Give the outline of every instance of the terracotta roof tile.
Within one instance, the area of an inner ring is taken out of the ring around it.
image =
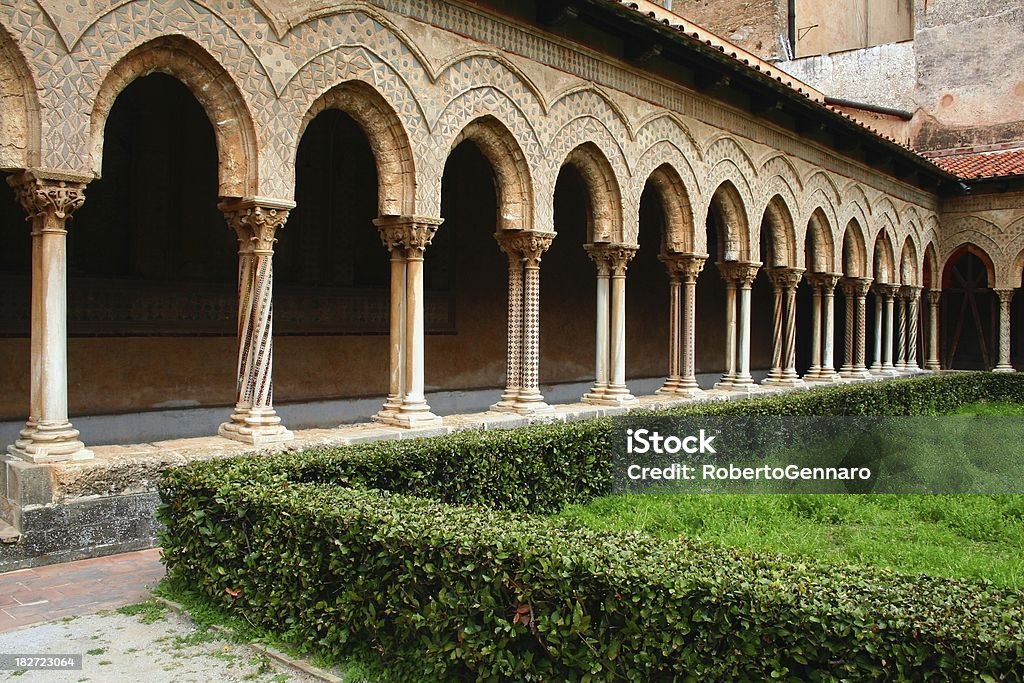
[[[1024,149],[978,152],[972,151],[958,154],[928,155],[935,164],[947,171],[965,179],[972,179],[1020,175],[1024,175]]]

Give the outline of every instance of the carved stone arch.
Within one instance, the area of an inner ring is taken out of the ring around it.
[[[919,286],[920,284],[918,257],[918,252],[911,238],[908,235],[904,240],[900,253],[899,272],[899,282],[903,285],[910,285]]]
[[[748,218],[749,212],[742,196],[733,182],[727,179],[722,181],[715,190],[710,199],[707,212],[713,212],[720,232],[717,236],[719,254],[710,254],[709,258],[721,261],[749,261],[751,252],[750,243],[750,226]]]
[[[890,235],[894,232],[891,223],[886,221],[887,225],[879,230],[875,237],[872,258],[872,277],[878,283],[897,283],[899,275],[896,264],[896,259]]]
[[[587,243],[636,243],[636,235],[632,235],[629,241],[624,234],[622,219],[623,209],[620,186],[608,159],[597,145],[591,142],[585,142],[569,152],[562,165],[572,164],[579,173],[587,190],[590,210],[587,231]]]
[[[707,169],[705,176],[704,185],[711,193],[704,196],[713,197],[714,193],[724,182],[728,181],[741,200],[742,206],[745,212],[744,219],[745,225],[750,226],[760,219],[760,215],[755,215],[756,200],[751,183],[751,177],[745,174],[746,169],[731,159],[723,159]],[[748,244],[752,237],[748,234],[746,237]]]
[[[965,239],[957,243],[945,256],[942,265],[943,288],[947,287],[950,268],[961,256],[968,253],[978,257],[985,267],[988,287],[992,288],[996,287],[997,281],[995,265],[990,252],[971,241]]]
[[[415,94],[417,84],[425,86],[428,81],[427,73],[417,68],[416,59],[406,59],[407,68],[401,73],[367,46],[339,46],[305,63],[290,81],[280,100],[286,113],[275,110],[256,113],[261,120],[263,178],[260,187],[266,184],[283,199],[293,195],[294,162],[300,135],[299,127],[307,122],[306,117],[316,100],[341,83],[358,81],[376,93],[378,99],[399,121],[409,145],[417,173],[422,176],[425,162],[437,164],[439,153],[428,144],[431,138],[425,113]],[[414,184],[415,215],[427,213],[421,206],[438,206],[440,199],[430,202],[422,197],[433,189],[432,184],[418,180]],[[395,51],[404,50],[406,46],[399,44]]]
[[[761,220],[758,224],[760,236],[760,227],[766,225],[772,254],[761,253],[759,239],[757,250],[752,250],[752,258],[763,262],[765,267],[799,267],[803,265],[803,254],[798,254],[794,216],[789,204],[781,194],[776,194],[767,201]]]
[[[872,207],[873,225],[881,229],[889,228],[888,236],[890,240],[897,239],[901,236],[901,231],[902,225],[900,221],[900,214],[889,196],[883,195],[875,201]]]
[[[730,161],[747,187],[751,187],[758,176],[756,167],[747,151],[730,135],[722,134],[709,139],[704,146],[704,159],[707,168],[713,169],[725,160]],[[708,187],[717,187],[718,183],[706,185]],[[753,199],[754,193],[750,192],[749,196]]]
[[[839,212],[840,224],[845,225],[852,219],[856,218],[862,231],[871,224],[871,205],[862,187],[854,182],[846,184],[840,193],[841,202]]]
[[[703,158],[701,147],[686,124],[672,112],[657,111],[641,120],[637,128],[637,133],[636,137],[637,149],[642,150],[641,158],[660,143],[667,142],[680,152],[690,166],[690,158],[699,163]]]
[[[534,188],[530,169],[515,137],[505,125],[493,116],[485,115],[468,123],[450,144],[450,151],[466,140],[473,142],[490,164],[494,172],[498,207],[497,230],[532,230],[534,225]]]
[[[557,132],[548,149],[550,169],[546,176],[546,185],[544,189],[545,207],[553,212],[555,186],[559,172],[574,151],[585,145],[597,153],[594,158],[601,158],[602,173],[607,172],[610,176],[608,184],[615,187],[613,204],[608,206],[616,212],[616,218],[608,225],[615,225],[616,240],[626,243],[635,243],[638,236],[639,193],[623,193],[622,188],[629,188],[632,176],[620,141],[602,122],[589,116],[574,118]]]
[[[922,265],[922,278],[921,283],[923,287],[931,289],[938,289],[939,279],[938,250],[935,242],[930,240],[926,244],[924,251]]]
[[[563,128],[574,118],[581,116],[590,116],[600,121],[623,143],[636,139],[635,132],[622,108],[606,93],[600,88],[588,83],[583,85],[574,86],[556,95],[551,101],[549,112],[552,126],[557,130]]]
[[[204,109],[214,130],[218,151],[218,172],[219,194],[224,197],[258,196],[258,145],[252,117],[238,88],[224,68],[198,44],[183,36],[175,35],[154,39],[132,50],[109,70],[95,97],[91,118],[91,149],[94,172],[99,175],[102,169],[104,129],[108,115],[118,95],[137,78],[156,72],[168,74],[186,85]]]
[[[809,217],[804,239],[804,263],[807,271],[829,273],[836,272],[835,267],[836,260],[835,243],[833,236],[833,225],[825,210],[819,206],[812,211]]]
[[[487,156],[483,145],[490,145],[496,156],[488,159],[501,179],[510,181],[506,188],[498,187],[499,211],[498,225],[500,229],[522,229],[553,230],[551,206],[542,203],[534,206],[533,199],[538,187],[540,174],[546,172],[547,161],[533,125],[526,115],[505,93],[490,87],[482,87],[467,91],[448,103],[435,125],[431,137],[434,150],[427,155],[432,161],[418,162],[419,185],[430,185],[431,191],[423,193],[420,211],[440,213],[440,191],[445,160],[457,144],[466,138],[464,134],[467,129],[482,136],[473,139]],[[482,128],[500,134],[494,140]],[[487,126],[470,126],[479,120]],[[528,195],[530,199],[527,205],[521,204]]]
[[[791,195],[795,196],[800,195],[804,188],[804,184],[796,167],[788,157],[782,154],[774,154],[764,161],[758,170],[758,177],[763,180],[778,176],[789,188]]]
[[[1024,246],[1022,246],[1009,268],[1009,272],[1005,274],[1006,288],[1016,288],[1024,286]]]
[[[535,105],[537,117],[547,113],[550,106],[538,85],[521,69],[503,54],[494,50],[473,49],[455,55],[439,66],[433,80],[444,80],[444,85],[453,99],[467,90],[488,85],[497,88],[508,95],[524,109],[529,109]]]
[[[842,202],[839,190],[832,177],[824,171],[816,170],[808,178],[804,184],[804,193],[808,200],[806,215],[810,215],[817,206],[821,206],[826,213],[833,222],[838,227]]]
[[[659,167],[667,163],[678,176],[692,205],[696,204],[698,199],[702,194],[702,185],[695,170],[685,152],[674,144],[672,140],[658,140],[641,154],[637,162],[632,176],[635,181],[634,191],[642,193],[651,174]]]
[[[24,56],[11,36],[6,26],[0,25],[0,132],[0,169],[9,170],[29,168],[40,165],[41,148],[40,105],[36,87]]]
[[[301,121],[297,136],[300,141],[309,123],[325,110],[336,109],[348,114],[360,127],[367,137],[376,162],[378,181],[378,214],[383,216],[416,214],[416,176],[412,148],[405,130],[395,111],[374,88],[362,81],[348,81],[334,87],[315,100]]]
[[[866,237],[863,227],[857,218],[851,218],[847,223],[843,233],[841,271],[846,277],[869,277],[867,260]]]
[[[649,174],[647,181],[658,193],[664,213],[665,233],[661,247],[668,253],[694,253],[695,235],[691,201],[685,185],[675,168],[670,163],[663,163]]]

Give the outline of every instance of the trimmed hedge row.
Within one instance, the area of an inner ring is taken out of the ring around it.
[[[342,656],[369,646],[386,657],[398,680],[575,681],[846,680],[1020,680],[1024,675],[1024,595],[983,584],[846,567],[822,567],[682,540],[667,542],[636,534],[611,534],[565,527],[552,520],[324,484],[222,481],[216,490],[177,472],[163,515],[168,528],[164,551],[172,579],[183,579],[220,605],[243,613],[248,620],[331,655]]]
[[[667,543],[636,534],[612,534],[567,528],[560,522],[515,513],[550,512],[604,493],[610,485],[610,419],[507,431],[469,432],[415,441],[397,441],[260,458],[200,462],[165,472],[158,515],[166,528],[162,541],[170,576],[196,586],[213,601],[242,610],[250,620],[337,655],[370,645],[410,677],[432,675],[443,680],[760,680],[774,675],[796,680],[939,678],[1015,680],[1024,677],[1023,595],[979,583],[900,575],[884,571],[814,566],[681,540]],[[672,414],[906,414],[947,411],[978,400],[1024,401],[1024,377],[964,373],[673,409]]]

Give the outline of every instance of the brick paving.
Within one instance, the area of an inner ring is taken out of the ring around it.
[[[156,548],[35,568],[16,570],[0,574],[0,632],[6,632],[26,626],[71,616],[80,616],[146,600],[149,596],[149,589],[164,576],[164,568],[160,561],[160,550]]]

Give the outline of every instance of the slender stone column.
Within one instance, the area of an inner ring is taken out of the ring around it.
[[[625,382],[626,374],[626,358],[625,354],[626,344],[626,274],[629,263],[637,252],[637,247],[630,245],[616,245],[610,252],[611,296],[610,313],[611,337],[609,383],[604,396],[618,405],[634,404],[637,400],[631,395]]]
[[[374,220],[384,244],[392,253],[392,318],[390,326],[392,354],[390,371],[392,380],[389,392],[399,389],[400,397],[398,404],[389,396],[382,409],[373,417],[377,421],[405,428],[427,427],[441,425],[441,418],[431,412],[424,395],[425,358],[423,272],[424,253],[443,219],[418,216],[385,216]]]
[[[813,319],[811,368],[804,376],[805,381],[824,382],[835,382],[841,379],[834,367],[834,290],[840,278],[839,274],[818,272],[805,275],[813,288],[814,301],[812,309]],[[847,352],[849,369],[852,370],[853,339],[848,334]],[[853,309],[847,306],[847,324],[852,327]]]
[[[846,327],[846,361],[841,369],[840,375],[845,379],[864,379],[872,376],[865,365],[866,347],[866,297],[872,282],[871,278],[851,277],[844,277],[841,281],[845,299],[847,316]]]
[[[383,243],[390,253],[390,282],[389,293],[390,301],[389,324],[389,394],[381,410],[371,418],[375,421],[386,422],[392,421],[399,412],[405,391],[406,304],[406,263],[405,252],[399,232],[387,230],[385,222],[385,228],[380,230]]]
[[[750,349],[751,287],[761,264],[757,262],[740,262],[737,268],[739,308],[739,316],[737,336],[738,356],[736,377],[733,383],[734,388],[745,389],[756,387],[750,372]]]
[[[999,315],[999,339],[998,346],[999,360],[993,372],[1008,373],[1015,372],[1010,359],[1011,324],[1011,304],[1015,289],[995,289],[1000,302]]]
[[[582,401],[586,403],[603,404],[609,383],[610,357],[610,332],[611,318],[609,289],[612,266],[611,253],[612,245],[605,243],[597,243],[584,245],[585,251],[594,262],[597,270],[596,277],[596,320],[595,343],[595,382],[590,391],[583,396]]]
[[[824,314],[823,328],[824,338],[821,367],[818,378],[824,381],[837,382],[842,380],[834,367],[834,301],[835,287],[841,275],[833,273],[825,273],[820,275],[823,294]]]
[[[16,442],[7,449],[10,454],[25,460],[38,463],[90,459],[94,454],[86,448],[68,418],[67,379],[67,270],[66,247],[67,224],[73,212],[85,202],[84,190],[87,179],[64,174],[24,171],[8,178],[31,225],[32,253],[30,415]]]
[[[725,371],[719,382],[714,385],[714,389],[731,390],[736,379],[737,357],[737,288],[736,261],[715,263],[726,285],[726,340]]]
[[[697,279],[707,257],[707,254],[684,254],[679,262],[684,290],[683,315],[683,331],[680,339],[681,378],[676,390],[677,394],[692,396],[701,393],[695,375],[695,321],[696,287]]]
[[[907,348],[905,370],[912,373],[917,373],[921,371],[918,361],[919,304],[921,287],[913,286],[904,286],[907,311]]]
[[[894,303],[896,318],[894,323],[896,327],[896,351],[895,368],[898,372],[903,373],[908,369],[906,363],[908,354],[907,350],[909,321],[907,313],[908,304],[906,291],[904,287],[901,287],[896,290],[894,297]]]
[[[855,342],[857,335],[857,299],[856,278],[844,277],[841,281],[841,288],[844,294],[845,312],[844,362],[840,369],[840,375],[845,378],[852,378],[854,374]]]
[[[894,300],[895,294],[898,289],[896,285],[887,284],[881,286],[885,304],[885,325],[882,372],[886,375],[895,375],[899,374],[893,363],[894,337]]]
[[[874,350],[873,361],[869,371],[874,374],[881,374],[883,365],[883,353],[884,321],[885,299],[877,285],[874,292],[875,299]]]
[[[769,385],[781,384],[783,369],[783,356],[785,316],[784,311],[784,295],[785,279],[784,268],[772,268],[767,271],[773,290],[773,327],[772,350],[772,363],[768,374],[763,383]]]
[[[939,315],[940,290],[929,290],[928,294],[929,310],[929,324],[928,357],[926,363],[926,369],[932,371],[937,371],[941,369],[939,357],[939,335],[938,331]]]
[[[796,357],[795,348],[795,337],[796,289],[804,269],[780,267],[767,270],[775,292],[775,334],[773,346],[774,357],[773,368],[764,384],[783,386],[798,386],[804,383],[795,370]]]
[[[508,277],[507,357],[506,366],[507,370],[506,387],[499,402],[491,406],[491,410],[502,412],[515,412],[518,399],[522,386],[523,288],[524,280],[523,257],[512,237],[514,233],[506,231],[495,234],[500,247],[507,257],[509,266]]]
[[[292,433],[283,426],[273,407],[273,247],[276,233],[286,222],[294,202],[257,198],[221,204],[221,209],[230,227],[239,239],[239,351],[236,407],[229,421],[221,424],[218,433],[227,438],[257,445],[287,441],[293,438]]]
[[[818,381],[821,371],[822,347],[822,286],[818,278],[819,273],[809,273],[807,278],[812,290],[812,322],[811,345],[811,365],[803,377],[805,381],[811,382]]]
[[[662,387],[657,390],[658,394],[674,395],[681,382],[682,350],[681,345],[683,305],[682,297],[683,293],[681,270],[678,266],[678,258],[676,254],[663,254],[659,255],[659,260],[665,263],[669,278],[670,299],[669,304],[669,339],[668,362],[668,376]]]
[[[543,401],[543,397],[539,389],[540,293],[540,266],[541,258],[553,241],[554,233],[526,232],[521,234],[520,241],[524,264],[524,321],[522,375],[522,386],[517,403],[517,411],[521,414],[536,414],[553,412],[553,408]]]

